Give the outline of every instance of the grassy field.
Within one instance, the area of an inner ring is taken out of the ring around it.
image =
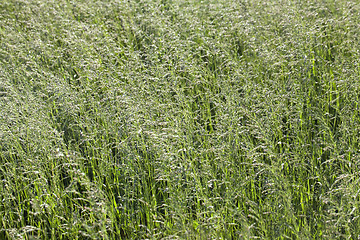
[[[288,0],[129,0],[48,0],[0,0],[0,239],[242,239],[360,239],[360,105],[360,4],[354,0],[316,0],[310,1]]]

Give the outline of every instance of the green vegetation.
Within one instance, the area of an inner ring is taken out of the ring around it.
[[[360,88],[360,5],[358,1],[332,0],[305,1],[291,0],[189,0],[100,0],[75,1],[69,0],[2,0],[0,6],[0,239],[296,239],[358,239],[360,235],[360,112],[359,108]]]

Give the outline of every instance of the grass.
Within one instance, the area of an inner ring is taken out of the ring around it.
[[[220,0],[190,1],[174,0],[98,1],[54,1],[10,0],[0,2],[0,217],[0,239],[336,239],[358,239],[360,235],[359,203],[359,142],[360,138],[359,83],[359,21],[360,5],[355,1],[332,0],[322,1],[250,1]]]

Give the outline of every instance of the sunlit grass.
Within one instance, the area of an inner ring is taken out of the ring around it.
[[[357,239],[360,235],[359,208],[359,90],[359,4],[355,1],[232,1],[218,0],[196,1],[167,0],[113,1],[37,1],[24,0],[0,2],[0,217],[0,239],[327,239]]]

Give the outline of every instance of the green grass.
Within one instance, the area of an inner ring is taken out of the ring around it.
[[[6,0],[0,3],[0,239],[337,239],[358,239],[360,235],[360,188],[359,169],[360,119],[359,102],[360,94],[360,30],[360,4],[355,1],[336,0],[308,1],[209,0],[199,1],[167,0],[106,1],[58,1]]]

